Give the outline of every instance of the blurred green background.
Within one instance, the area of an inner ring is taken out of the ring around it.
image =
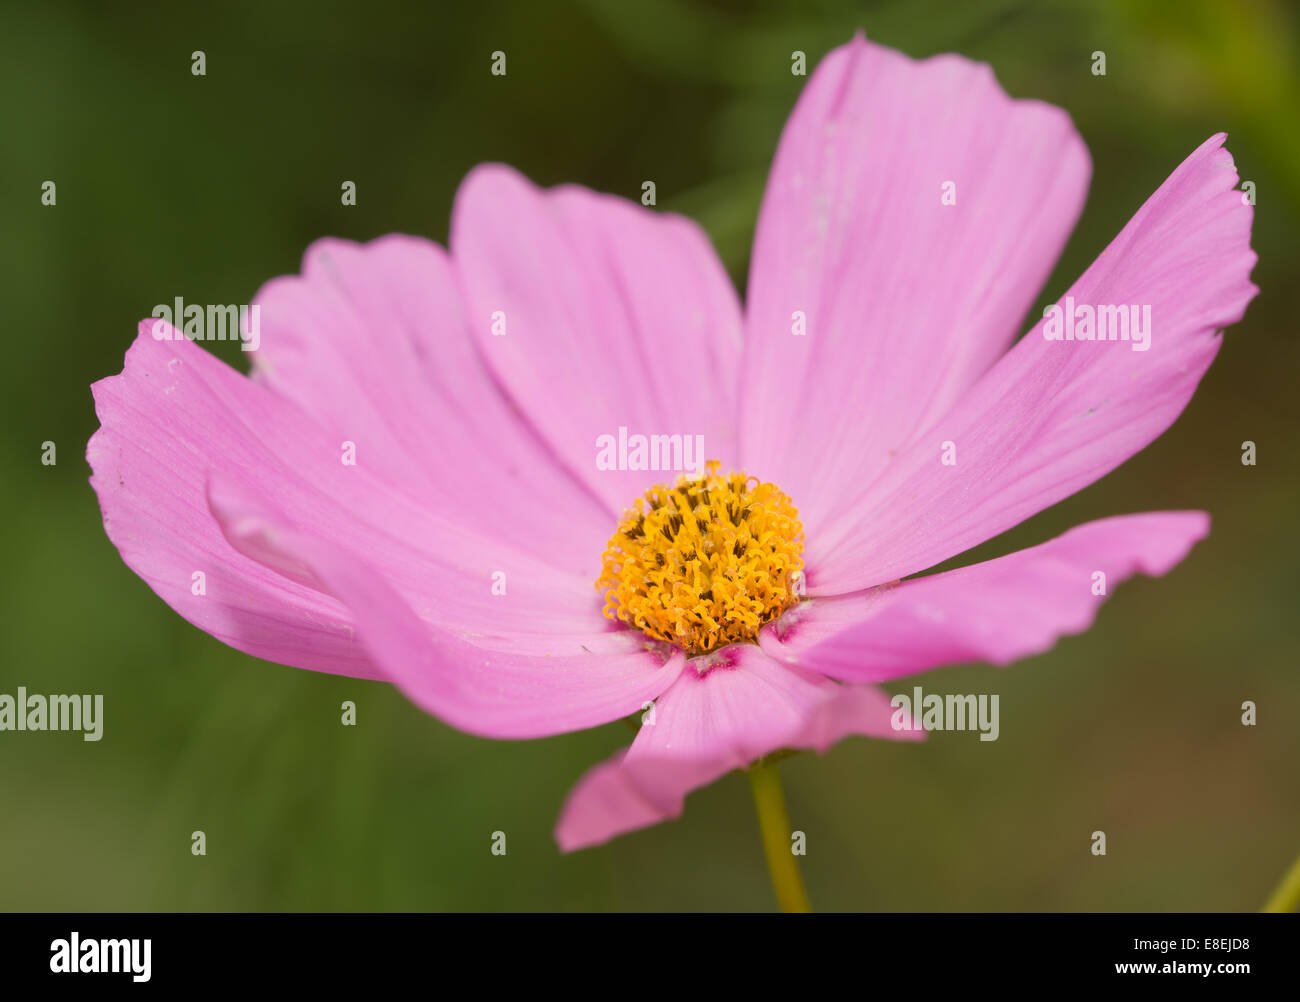
[[[49,0],[0,13],[0,185],[5,210],[0,245],[8,335],[3,378],[1,690],[105,694],[105,738],[0,732],[0,907],[7,909],[219,909],[769,909],[773,905],[745,779],[735,774],[688,798],[684,818],[569,857],[558,855],[550,832],[564,794],[585,768],[628,741],[623,724],[527,744],[476,740],[423,715],[389,687],[274,666],[232,651],[182,621],[124,566],[104,534],[83,455],[95,422],[89,383],[118,371],[138,321],[159,301],[246,302],[265,279],[297,269],[303,248],[322,234],[367,239],[396,229],[445,240],[454,188],[476,162],[505,160],[545,185],[571,181],[637,198],[644,178],[657,181],[660,205],[702,221],[742,289],[758,199],[777,137],[803,81],[789,73],[793,49],[815,61],[857,30],[917,57],[951,49],[991,63],[1008,92],[1065,106],[1093,153],[1094,177],[1085,216],[1038,305],[1054,300],[1181,160],[1214,131],[1226,130],[1243,179],[1257,183],[1255,299],[1180,421],[1154,445],[1100,483],[980,550],[981,557],[1045,540],[1081,520],[1146,509],[1208,508],[1214,532],[1169,578],[1123,585],[1090,632],[1004,671],[971,665],[923,678],[927,690],[1001,693],[1001,739],[937,733],[923,748],[857,739],[782,763],[793,826],[809,833],[805,875],[819,910],[1256,909],[1300,849],[1300,683],[1297,678],[1297,319],[1296,238],[1300,196],[1296,9],[1285,3],[733,2],[392,4],[74,4]],[[359,726],[339,726],[341,700],[357,700]],[[341,180],[358,182],[358,206],[340,206]],[[494,49],[508,52],[507,77],[488,74]],[[489,854],[490,832],[507,831],[508,856]],[[1089,854],[1094,829],[1108,832],[1109,855]],[[1258,727],[1241,726],[1240,703],[1258,703]],[[39,204],[45,179],[58,182],[57,207]],[[190,855],[192,830],[207,832],[208,855]],[[1258,467],[1240,464],[1245,439],[1258,443]],[[190,75],[194,49],[206,51],[207,76]],[[57,442],[57,466],[40,465],[44,440]],[[1107,76],[1089,72],[1095,49],[1107,52]],[[239,351],[208,345],[242,370]]]

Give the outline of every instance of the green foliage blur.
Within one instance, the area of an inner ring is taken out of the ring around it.
[[[689,797],[684,818],[569,857],[558,854],[550,830],[569,785],[629,739],[623,724],[537,742],[493,742],[464,735],[419,712],[388,686],[280,667],[237,653],[185,623],[126,568],[104,534],[83,451],[97,424],[88,385],[119,370],[138,321],[158,302],[246,302],[265,279],[297,270],[304,247],[323,234],[364,240],[395,230],[445,239],[456,183],[477,162],[504,160],[544,185],[572,181],[637,199],[643,179],[656,180],[660,207],[703,222],[742,290],[756,211],[774,144],[804,80],[790,75],[790,52],[806,50],[810,66],[857,30],[917,57],[951,49],[992,64],[1007,91],[1066,107],[1090,147],[1095,173],[1085,215],[1037,306],[1054,301],[1182,159],[1212,133],[1225,129],[1242,177],[1257,183],[1255,299],[1177,425],[1120,471],[976,552],[981,558],[1042,541],[1082,520],[1148,509],[1206,508],[1213,532],[1168,578],[1124,584],[1088,633],[1007,670],[968,665],[921,678],[929,690],[1001,693],[1001,739],[984,745],[972,733],[936,734],[921,747],[858,739],[782,762],[792,824],[809,835],[804,875],[818,910],[1253,910],[1300,850],[1300,684],[1297,679],[1297,348],[1300,145],[1296,8],[1280,2],[928,2],[924,0],[687,3],[682,0],[408,4],[81,4],[48,0],[0,12],[0,260],[7,324],[2,403],[0,692],[104,693],[105,735],[98,744],[67,733],[0,733],[0,908],[8,910],[762,910],[774,907],[745,780],[737,774]],[[342,700],[358,702],[358,727],[339,726]],[[508,52],[508,76],[489,75],[490,52]],[[1090,832],[1107,831],[1109,855],[1091,856]],[[340,206],[341,180],[357,182],[357,206]],[[488,852],[492,831],[508,833],[508,856]],[[57,181],[57,207],[40,205],[41,183]],[[1241,465],[1242,441],[1257,442],[1258,467]],[[1258,703],[1258,726],[1242,727],[1240,704]],[[190,855],[193,830],[207,832],[207,856]],[[190,75],[190,53],[206,52],[207,76]],[[1091,75],[1092,51],[1107,52],[1107,76]],[[45,440],[57,443],[57,466],[39,462]],[[206,346],[243,370],[237,348]]]

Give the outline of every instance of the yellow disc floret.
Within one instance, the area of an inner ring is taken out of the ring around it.
[[[735,642],[756,642],[759,629],[798,602],[803,535],[796,509],[780,488],[740,473],[718,475],[719,462],[712,461],[703,476],[679,478],[676,486],[658,485],[649,490],[628,509],[603,554],[603,571],[595,586],[606,594],[605,616],[622,620],[655,638],[675,644],[695,656]]]

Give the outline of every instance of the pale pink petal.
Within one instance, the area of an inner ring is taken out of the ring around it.
[[[891,722],[896,712],[888,695],[870,685],[839,685],[833,696],[810,713],[799,736],[794,739],[790,747],[814,749],[823,754],[834,744],[846,737],[857,735],[895,740],[924,740],[925,732],[920,729],[896,729]]]
[[[492,738],[531,738],[591,727],[632,713],[670,685],[684,662],[683,655],[648,651],[643,639],[625,630],[590,638],[591,650],[561,648],[560,653],[545,653],[539,648],[507,652],[481,647],[417,615],[401,594],[369,562],[332,541],[301,531],[297,523],[237,482],[215,475],[209,485],[209,505],[229,542],[243,554],[303,584],[323,589],[347,607],[355,623],[358,640],[385,675],[416,705],[460,729]]]
[[[338,440],[323,431],[298,407],[245,378],[188,340],[154,340],[152,321],[145,321],[120,373],[93,386],[101,426],[87,450],[108,533],[124,559],[178,613],[224,642],[259,657],[300,667],[373,677],[375,668],[352,640],[352,615],[340,602],[278,577],[231,549],[209,512],[204,490],[209,473],[222,473],[255,494],[273,499],[302,533],[330,539],[365,558],[424,617],[442,624],[476,645],[500,650],[570,655],[629,641],[601,616],[601,598],[586,576],[553,568],[495,538],[465,530],[433,512],[365,464],[343,465]],[[492,594],[496,572],[502,572],[505,594]],[[200,590],[195,573],[207,576]]]
[[[390,235],[364,245],[336,239],[317,240],[304,255],[302,275],[273,279],[255,297],[260,319],[260,346],[250,354],[256,379],[299,405],[337,442],[354,442],[358,463],[390,480],[453,523],[499,539],[551,565],[575,571],[593,580],[600,570],[600,552],[612,529],[608,510],[556,463],[527,421],[503,397],[472,344],[470,325],[447,254],[438,245],[416,237]]]
[[[107,534],[125,562],[166,603],[189,622],[227,644],[256,657],[298,667],[365,678],[380,678],[380,671],[354,642],[350,613],[334,599],[277,575],[230,548],[208,511],[203,493],[208,457],[223,453],[229,439],[252,433],[243,425],[242,393],[214,394],[196,378],[194,362],[217,369],[225,367],[188,341],[156,343],[150,338],[151,322],[143,322],[140,335],[127,353],[124,373],[98,381],[92,387],[100,427],[88,442],[87,455]],[[247,386],[260,411],[262,394]],[[231,380],[247,383],[231,371]]]
[[[1060,636],[1081,633],[1091,625],[1102,603],[1122,581],[1139,572],[1152,576],[1164,575],[1186,557],[1194,544],[1208,534],[1209,520],[1205,513],[1190,511],[1119,516],[1083,524],[1046,543],[982,563],[879,588],[856,595],[807,601],[761,633],[761,647],[777,661],[853,682],[882,681],[949,664],[981,661],[1002,665],[1049,650]]]
[[[778,484],[794,498],[810,538],[920,430],[946,411],[1009,345],[1048,275],[1082,208],[1090,173],[1089,155],[1066,113],[1042,102],[1009,99],[988,67],[951,54],[918,61],[859,38],[827,55],[809,80],[782,134],[760,214],[747,292],[745,365],[741,399],[742,457],[745,471]],[[791,333],[796,311],[807,319],[804,337]],[[948,184],[956,204],[943,204]]]
[[[1256,257],[1249,244],[1253,208],[1244,203],[1232,159],[1218,134],[1200,147],[1161,186],[1068,293],[1077,304],[1150,306],[1152,331],[1149,349],[1135,352],[1131,342],[1045,341],[1039,324],[981,379],[946,416],[915,438],[875,483],[858,496],[849,515],[807,539],[810,594],[844,593],[908,576],[973,547],[1100,478],[1161,434],[1182,411],[1221,345],[1220,330],[1240,319],[1257,290],[1248,277]],[[952,444],[954,464],[944,465],[946,443]]]
[[[555,842],[564,853],[602,844],[619,835],[654,825],[680,815],[681,805],[675,811],[648,798],[622,767],[627,754],[625,749],[589,769],[578,781],[567,796],[554,830]]]
[[[735,406],[740,340],[740,313],[736,294],[701,229],[689,220],[572,186],[541,192],[508,167],[490,165],[477,168],[463,182],[453,209],[451,245],[454,264],[465,293],[473,340],[508,395],[536,426],[559,461],[615,512],[622,512],[647,486],[676,479],[677,472],[624,472],[597,469],[597,440],[626,428],[628,435],[703,436],[705,457],[735,466]],[[493,335],[494,316],[504,325],[504,335]]]
[[[569,793],[554,834],[564,852],[597,844],[620,834],[680,815],[686,794],[777,749],[810,747],[823,751],[845,735],[859,734],[915,740],[920,732],[892,730],[888,698],[868,687],[839,685],[815,674],[779,666],[752,644],[740,644],[725,648],[709,658],[690,660],[678,679],[656,702],[652,719],[647,713],[632,747],[590,770]],[[696,667],[709,666],[702,676]]]

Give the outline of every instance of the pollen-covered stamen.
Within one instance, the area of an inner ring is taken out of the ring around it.
[[[704,477],[680,477],[675,487],[657,484],[634,502],[608,543],[596,587],[605,592],[605,617],[619,619],[656,638],[673,643],[694,656],[731,643],[756,640],[759,629],[799,601],[795,585],[802,568],[802,528],[791,500],[778,488],[741,473],[718,475],[719,462],[711,461]]]

